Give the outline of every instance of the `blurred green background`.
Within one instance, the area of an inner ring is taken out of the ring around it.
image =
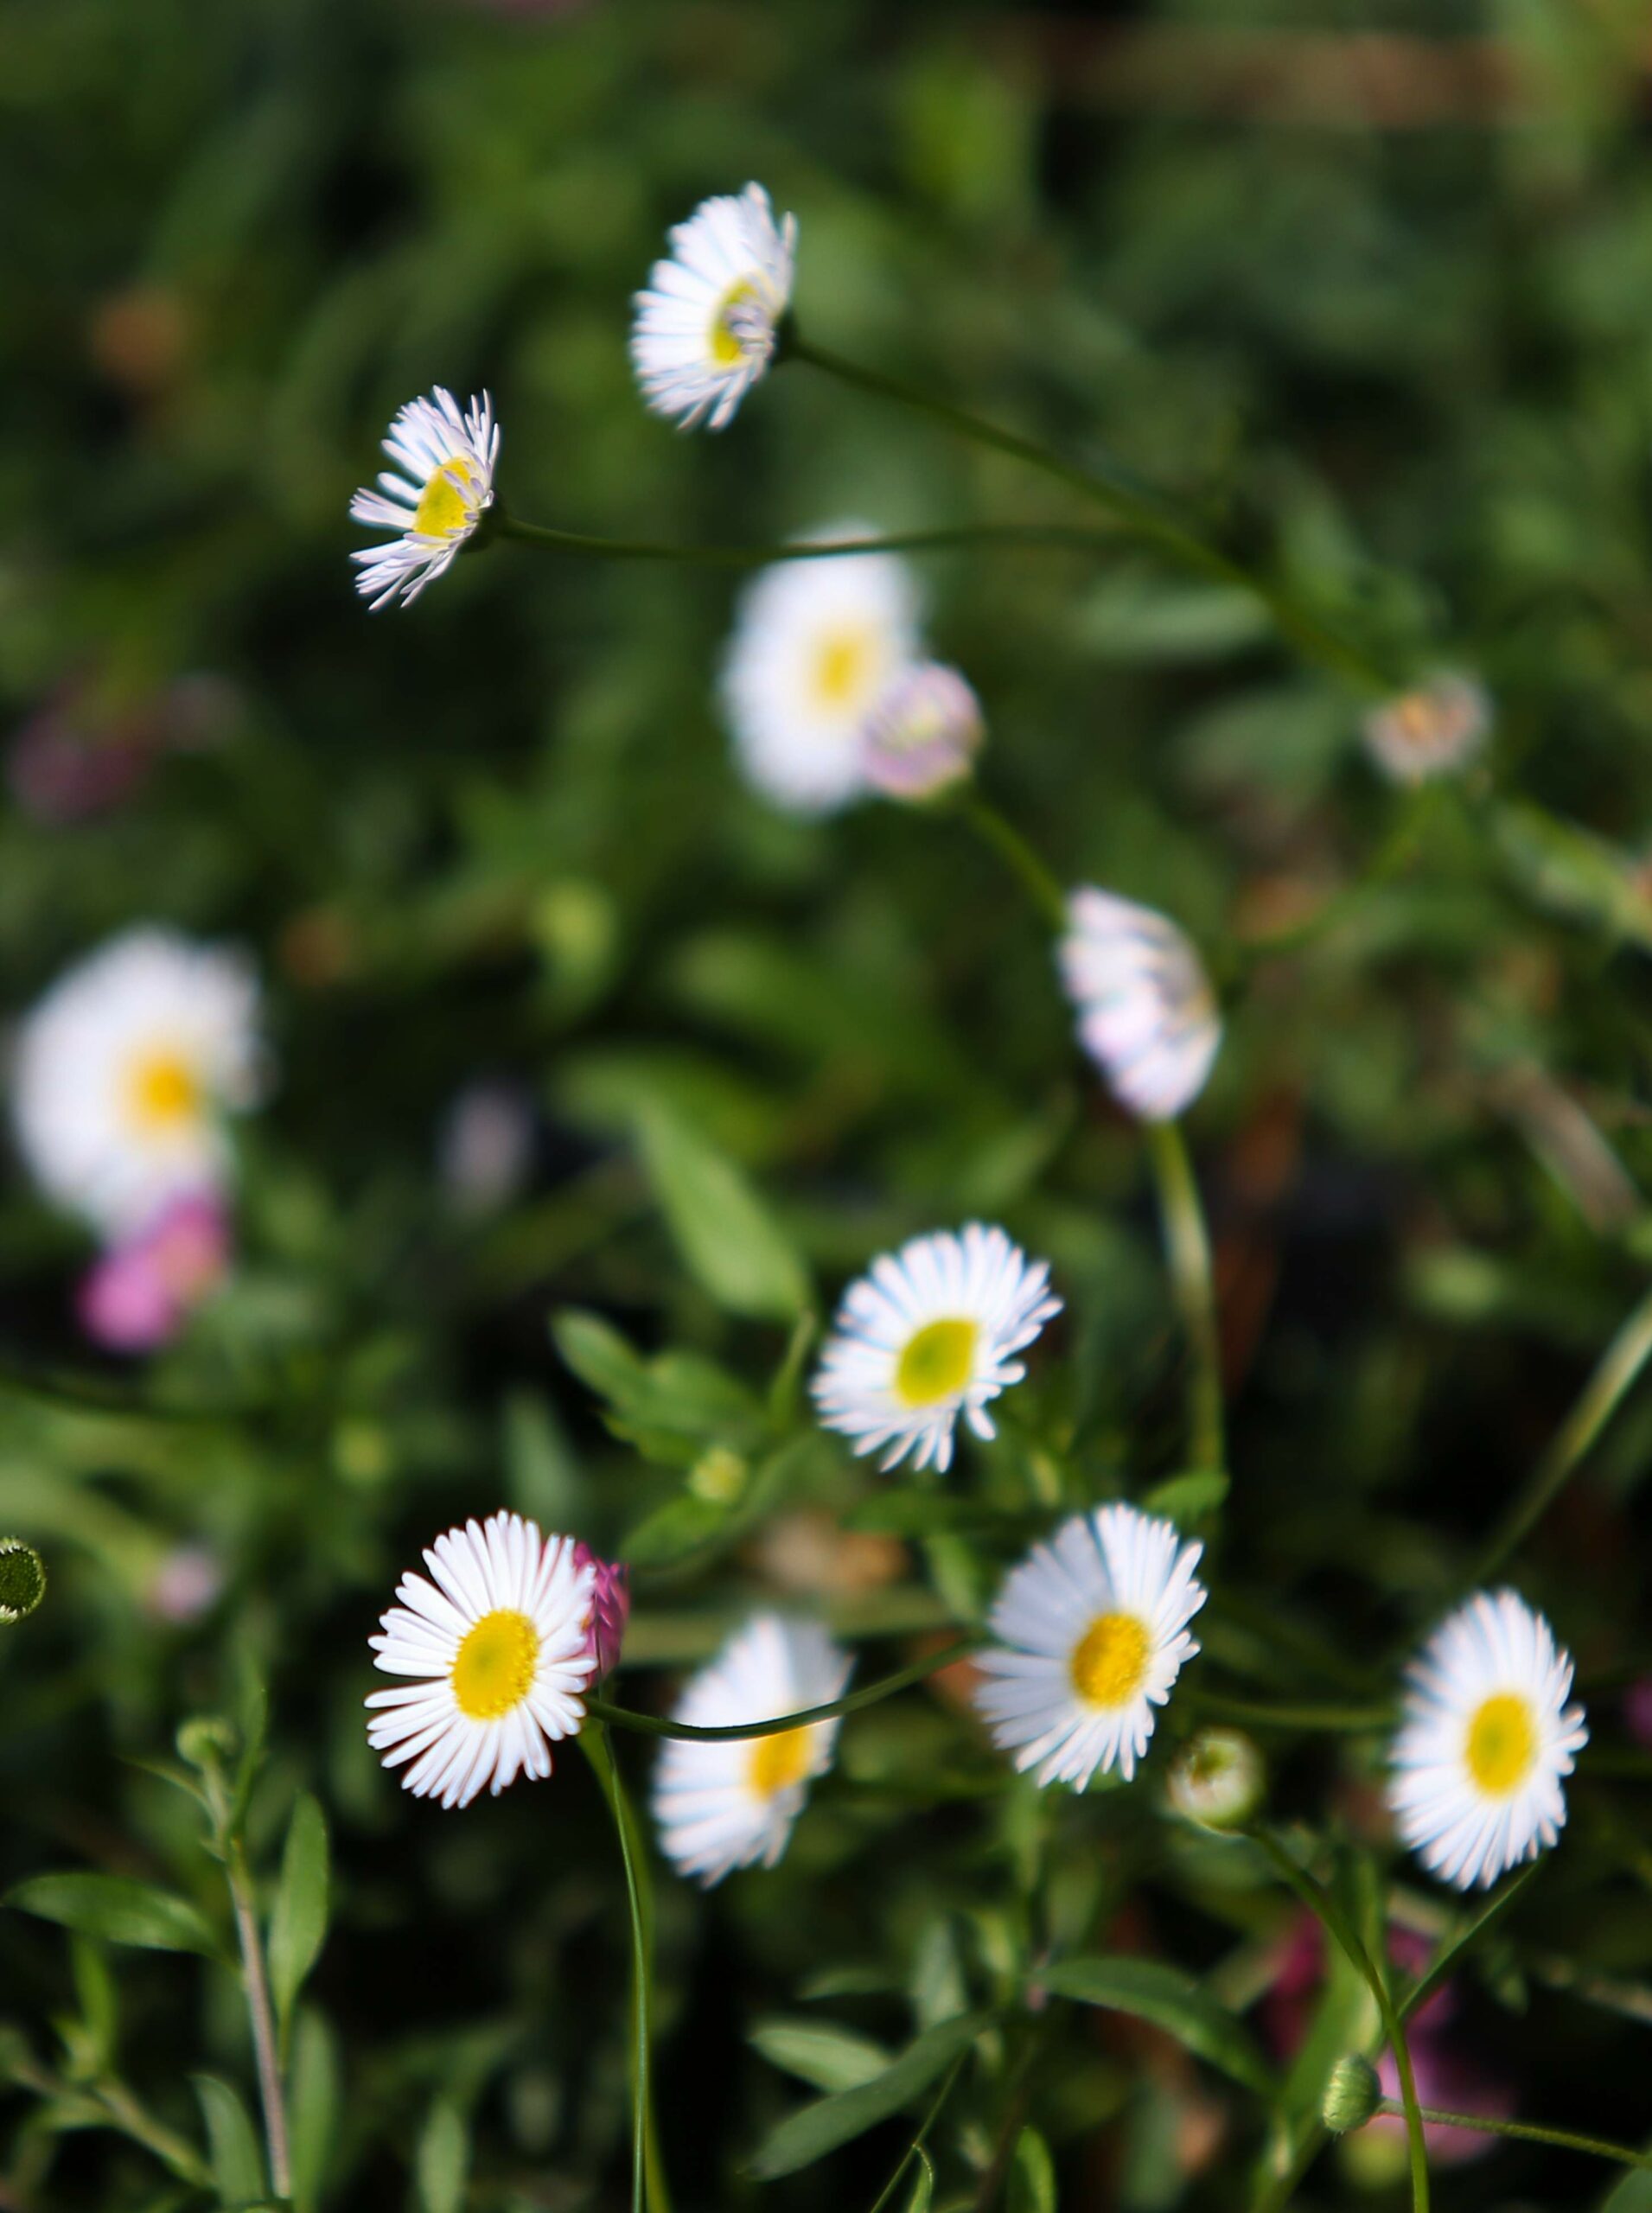
[[[253,1837],[267,1854],[296,1784],[326,1803],[341,1864],[311,2053],[340,2087],[322,2199],[449,2213],[428,2159],[432,2099],[472,2126],[479,2209],[622,2203],[626,1926],[610,1840],[576,1757],[554,1781],[444,1817],[405,1799],[368,1753],[367,1636],[417,1547],[502,1502],[612,1547],[662,1505],[705,1550],[649,1574],[639,1563],[635,1656],[670,1668],[698,1656],[745,1593],[824,1602],[841,1624],[903,1637],[975,1607],[1017,1540],[863,1529],[865,1470],[802,1446],[783,1497],[724,1513],[743,1478],[610,1438],[546,1326],[592,1308],[644,1350],[686,1347],[724,1362],[755,1392],[776,1369],[786,1330],[718,1310],[663,1221],[638,1117],[689,1130],[743,1164],[807,1258],[820,1305],[872,1252],[979,1212],[1052,1261],[1069,1304],[1050,1363],[970,1483],[991,1500],[1042,1451],[1076,1502],[1174,1474],[1179,1355],[1135,1136],[1074,1052],[1037,921],[955,820],[864,807],[823,825],[782,819],[739,783],[714,709],[737,581],[492,545],[464,559],[411,610],[368,616],[350,581],[351,493],[395,408],[436,382],[489,390],[503,427],[501,484],[513,510],[575,530],[690,539],[775,539],[849,514],[889,527],[1085,518],[1013,464],[788,367],[718,437],[679,437],[643,411],[624,357],[632,291],[704,195],[765,182],[800,221],[799,315],[820,339],[1082,457],[1110,460],[1197,516],[1395,665],[1476,669],[1497,704],[1487,769],[1429,818],[1413,867],[1295,960],[1257,968],[1191,1132],[1218,1242],[1236,1484],[1222,1528],[1222,1571],[1254,1604],[1376,1660],[1452,1588],[1644,1282],[1652,946],[1652,165],[1645,10],[1611,1],[1234,10],[657,0],[10,0],[0,9],[0,698],[12,766],[0,812],[0,1006],[17,1014],[80,952],[128,922],[156,917],[251,947],[266,992],[278,1081],[245,1134],[239,1266],[152,1369],[103,1365],[77,1338],[72,1290],[87,1253],[11,1170],[0,1190],[0,1521],[48,1555],[47,1605],[0,1645],[0,1878],[82,1864],[214,1892],[188,1806],[124,1762],[267,1680],[276,1723]],[[949,1977],[990,1980],[1027,1936],[1024,1874],[1041,1823],[1056,1923],[1125,1927],[1133,1944],[1203,1968],[1284,1909],[1186,1838],[1168,1841],[1147,1789],[1079,1803],[995,1790],[995,1771],[943,1695],[918,1694],[846,1737],[784,1867],[702,1904],[660,1877],[662,2116],[683,2205],[870,2203],[899,2145],[887,2129],[833,2165],[759,2184],[741,2173],[793,2094],[749,2044],[838,1969],[833,2017],[898,2041],[903,1991],[939,2018]],[[1118,552],[978,551],[924,560],[936,647],[979,692],[991,731],[982,782],[1063,877],[1094,880],[1174,913],[1231,978],[1246,941],[1290,922],[1350,877],[1392,828],[1398,803],[1360,750],[1361,701],[1296,663],[1247,601]],[[1149,2044],[1078,2025],[1041,2063],[1030,2094],[1069,2203],[1240,2203],[1254,2117]],[[1633,1406],[1547,1529],[1521,1585],[1591,1670],[1650,1655],[1642,1492],[1652,1406]],[[1474,2034],[1539,2116],[1636,2134],[1645,2125],[1642,2025],[1585,2010],[1511,1952],[1476,1993]],[[1529,1945],[1630,1980],[1652,1971],[1644,1795],[1581,1787],[1565,1849],[1530,1908]],[[246,2078],[233,1985],[183,1960],[120,1962],[128,2058],[160,2109],[188,2118],[190,2068]],[[26,2101],[0,2102],[0,2206],[136,2207],[174,2203],[142,2153],[106,2137],[38,2133]],[[452,1172],[451,1113],[468,1086],[501,1086],[533,1119],[524,1178],[492,1196]],[[61,1932],[0,1913],[0,2013],[35,2027],[72,2002]],[[1449,2203],[1593,2203],[1598,2178],[1509,2151],[1441,2184]],[[111,803],[42,803],[26,750],[44,721],[126,764]],[[1370,1770],[1320,1747],[1282,1747],[1282,1794],[1369,1834]],[[973,2203],[989,2170],[966,2128],[942,2202]],[[1305,2202],[1399,2186],[1328,2159]]]

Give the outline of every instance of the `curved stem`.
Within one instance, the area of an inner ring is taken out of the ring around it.
[[[1424,2123],[1470,2130],[1569,2149],[1635,2168],[1652,2170],[1652,2154],[1629,2146],[1554,2127],[1419,2106],[1417,2110]],[[1376,2111],[1395,2116],[1402,2110],[1391,2099],[1381,2099]]]
[[[953,1664],[975,1649],[978,1639],[963,1639],[871,1685],[826,1704],[788,1714],[739,1724],[715,1726],[698,1726],[644,1713],[590,1696],[584,1700],[587,1714],[596,1719],[655,1737],[696,1742],[741,1741],[781,1733],[845,1714],[878,1702]]]
[[[1145,1124],[1147,1145],[1157,1186],[1173,1289],[1190,1349],[1189,1425],[1190,1464],[1196,1470],[1221,1471],[1225,1466],[1224,1419],[1220,1342],[1210,1247],[1196,1183],[1182,1130],[1175,1120]]]
[[[994,806],[971,789],[955,803],[958,813],[1010,867],[1029,895],[1043,919],[1059,934],[1068,928],[1067,900],[1057,880],[1018,830]]]
[[[1065,526],[1037,524],[985,523],[937,526],[911,532],[832,540],[784,541],[774,544],[694,544],[660,540],[609,539],[529,522],[499,510],[488,533],[566,554],[620,561],[666,562],[736,570],[881,553],[918,553],[954,551],[981,544],[1084,552],[1118,545],[1119,533]]]
[[[1652,1291],[1647,1292],[1631,1311],[1586,1384],[1573,1409],[1536,1469],[1528,1485],[1514,1503],[1476,1566],[1470,1587],[1483,1587],[1526,1538],[1547,1509],[1600,1434],[1652,1355]]]
[[[1381,692],[1392,688],[1391,678],[1366,653],[1320,622],[1279,589],[1204,540],[1153,500],[1120,482],[1070,463],[1038,443],[886,374],[861,366],[802,338],[792,328],[784,353],[857,389],[919,410],[975,443],[1020,460],[1107,510],[1131,535],[1156,546],[1177,563],[1211,579],[1243,590],[1266,605],[1279,630],[1305,657],[1332,669],[1362,689]]]
[[[1376,2004],[1395,2062],[1408,2140],[1413,2213],[1429,2213],[1430,2191],[1422,2120],[1403,2020],[1394,2002],[1386,1980],[1360,1937],[1324,1887],[1299,1866],[1270,1831],[1260,1828],[1252,1834],[1278,1872],[1320,1922],[1368,1986]]]
[[[649,1915],[645,1906],[643,1861],[635,1817],[605,1731],[598,1721],[580,1733],[580,1744],[597,1779],[614,1821],[624,1872],[632,1939],[634,2047],[632,2064],[633,2121],[632,2213],[644,2213],[645,2203],[655,2213],[669,2213],[668,2198],[655,2128],[651,2075],[650,1965]]]

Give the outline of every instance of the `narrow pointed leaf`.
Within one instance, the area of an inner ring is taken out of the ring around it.
[[[1261,2095],[1272,2096],[1277,2086],[1270,2069],[1241,2024],[1188,1975],[1164,1962],[1130,1956],[1099,1956],[1060,1961],[1038,1974],[1040,1986],[1056,1995],[1129,2014],[1163,2029],[1190,2052]]]
[[[328,1908],[329,1868],[328,1834],[322,1808],[306,1793],[298,1798],[290,1827],[269,1929],[268,1966],[281,2034],[284,2045],[296,1999],[325,1942]]]
[[[219,1956],[222,1949],[210,1926],[191,1904],[157,1887],[132,1878],[75,1872],[39,1875],[13,1887],[0,1903],[99,1938],[136,1947]]]
[[[926,2031],[878,2076],[858,2087],[821,2099],[794,2112],[769,2132],[749,2164],[749,2172],[758,2179],[773,2179],[807,2166],[901,2111],[928,2088],[992,2022],[992,2014],[982,2012],[955,2018]]]

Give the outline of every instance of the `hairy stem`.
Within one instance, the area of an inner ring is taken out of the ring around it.
[[[284,2098],[273,2010],[269,1990],[252,1881],[242,1846],[238,1836],[225,1839],[225,1862],[242,1963],[244,1984],[254,2046],[271,2186],[277,2198],[288,2199],[291,2192],[290,2165]]]
[[[1572,2150],[1638,2169],[1652,2170],[1652,2153],[1605,2140],[1554,2127],[1419,2106],[1418,2112],[1423,2122],[1508,2137]],[[1396,2116],[1402,2110],[1394,2101],[1385,2098],[1379,2101],[1377,2112]]]

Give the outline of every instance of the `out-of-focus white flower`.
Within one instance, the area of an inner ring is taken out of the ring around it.
[[[1215,998],[1196,950],[1182,931],[1162,913],[1092,887],[1083,887],[1068,897],[1068,932],[1059,943],[1058,960],[1065,987],[1079,1014],[1079,1036],[1122,1104],[1143,1119],[1159,1122],[1177,1117],[1202,1091],[1221,1042],[1221,1027]]]
[[[1025,1367],[1012,1356],[1033,1342],[1062,1303],[1049,1292],[1048,1264],[1030,1261],[1001,1228],[972,1222],[960,1234],[938,1233],[913,1239],[895,1253],[883,1255],[845,1293],[811,1387],[821,1421],[851,1438],[857,1453],[883,1452],[885,1470],[912,1452],[915,1467],[949,1468],[958,1419],[985,1439],[996,1433],[985,1407],[1004,1388],[1023,1380]]]
[[[1368,751],[1379,768],[1393,781],[1408,785],[1452,774],[1465,767],[1480,752],[1490,729],[1492,710],[1489,693],[1476,679],[1457,673],[1443,671],[1419,686],[1381,704],[1365,717],[1362,731]]]
[[[1012,1751],[1017,1770],[1034,1770],[1043,1786],[1062,1780],[1081,1790],[1098,1770],[1132,1777],[1183,1663],[1200,1649],[1186,1627],[1208,1595],[1193,1573],[1203,1547],[1181,1541],[1173,1523],[1115,1503],[1064,1522],[1049,1542],[1038,1545],[1007,1578],[988,1620],[996,1644],[979,1656],[981,1680],[973,1695],[999,1748]]]
[[[898,671],[872,708],[865,725],[863,761],[867,782],[887,797],[911,800],[926,800],[969,777],[985,738],[985,722],[974,692],[958,671],[940,663],[924,662]]]
[[[403,1786],[418,1796],[437,1796],[445,1808],[466,1805],[486,1786],[496,1796],[522,1772],[541,1778],[552,1771],[551,1744],[577,1733],[585,1718],[581,1694],[590,1687],[599,1655],[590,1632],[596,1569],[590,1559],[579,1564],[573,1539],[543,1536],[535,1523],[501,1511],[481,1526],[473,1521],[437,1538],[424,1556],[432,1580],[409,1572],[397,1587],[398,1605],[382,1616],[381,1633],[370,1639],[379,1669],[414,1681],[369,1695],[369,1740],[386,1767],[407,1766]]]
[[[409,605],[431,581],[446,571],[493,504],[500,436],[488,394],[472,399],[462,414],[450,392],[437,386],[429,398],[417,398],[400,409],[382,443],[399,469],[381,471],[377,491],[362,488],[351,501],[350,515],[359,524],[398,533],[389,543],[356,551],[351,558],[361,568],[355,585],[375,609],[400,596]]]
[[[467,1086],[453,1100],[438,1139],[438,1169],[448,1194],[458,1210],[477,1215],[494,1212],[517,1196],[526,1185],[533,1166],[534,1129],[532,1100],[525,1087],[503,1081],[477,1081]]]
[[[259,1070],[257,983],[247,962],[233,952],[197,944],[169,929],[145,926],[123,934],[68,972],[41,998],[20,1026],[13,1072],[13,1112],[19,1148],[42,1190],[115,1241],[146,1228],[175,1200],[223,1189],[232,1165],[222,1116],[253,1103]]]
[[[1554,1845],[1567,1815],[1563,1785],[1589,1735],[1582,1707],[1568,1704],[1574,1674],[1570,1655],[1557,1643],[1548,1622],[1507,1589],[1477,1594],[1443,1623],[1411,1668],[1404,1719],[1393,1748],[1388,1800],[1402,1838],[1432,1872],[1461,1889],[1489,1886],[1508,1869]]]
[[[877,552],[777,564],[759,572],[743,597],[722,673],[722,698],[741,764],[750,782],[775,805],[801,814],[820,814],[839,807],[868,788],[864,750],[867,718],[893,678],[917,653],[917,595],[909,568],[896,556]],[[870,525],[847,521],[813,533],[811,543],[852,541],[876,535]]]
[[[809,1783],[831,1764],[839,1725],[836,1719],[755,1738],[724,1741],[666,1740],[655,1774],[652,1802],[663,1850],[680,1871],[710,1887],[739,1866],[777,1865],[806,1801]],[[751,1620],[726,1642],[714,1660],[690,1680],[673,1715],[676,1721],[697,1727],[720,1727],[771,1719],[832,1703],[844,1694],[853,1661],[820,1627],[765,1614]]]
[[[629,352],[647,406],[687,428],[705,421],[712,430],[725,428],[752,386],[765,373],[775,351],[777,327],[788,305],[793,284],[796,224],[790,214],[776,223],[766,189],[753,182],[740,195],[711,196],[669,233],[670,256],[655,263],[647,286],[637,295]]]

